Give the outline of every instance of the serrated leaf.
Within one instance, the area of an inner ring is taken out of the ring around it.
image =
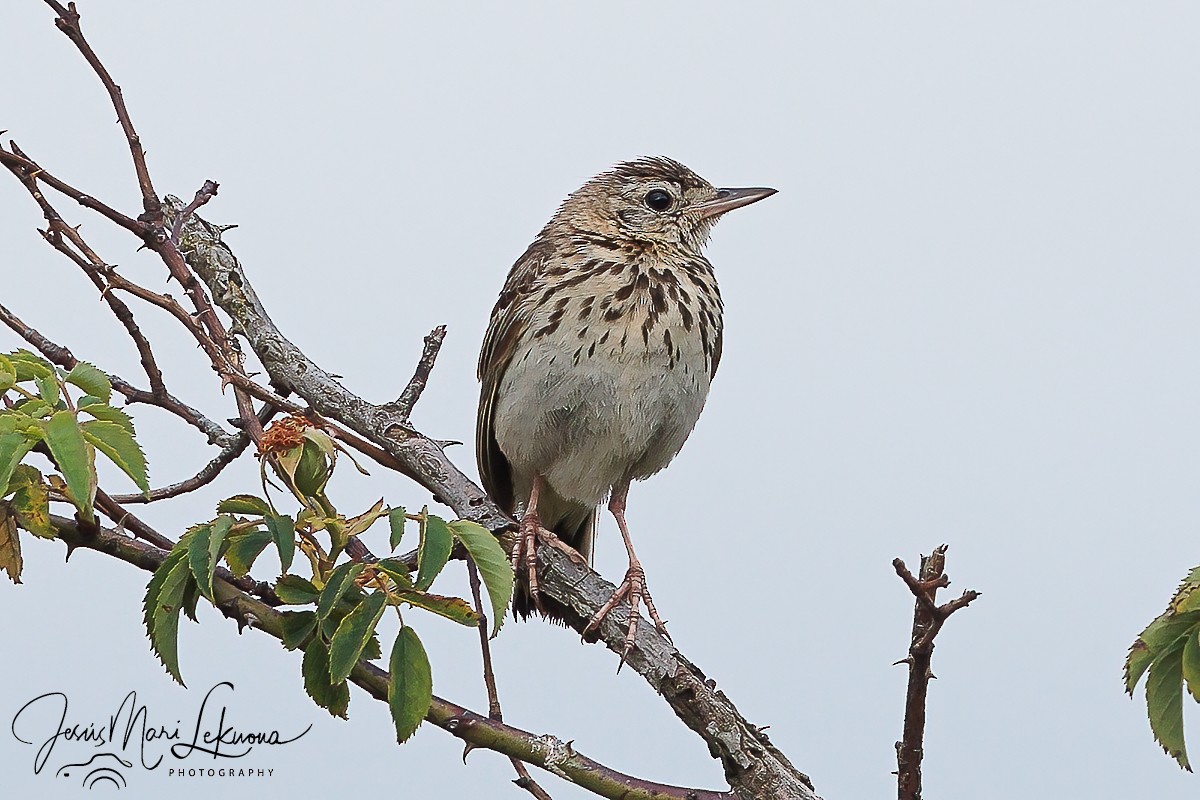
[[[214,601],[213,592],[213,574],[227,536],[234,523],[233,518],[227,515],[221,515],[211,523],[195,527],[193,537],[188,548],[188,563],[201,592],[209,601]]]
[[[193,580],[187,582],[184,593],[182,604],[182,611],[191,621],[198,622],[196,609],[201,595],[197,584]]]
[[[93,505],[96,488],[96,476],[94,464],[94,451],[85,438],[75,417],[70,411],[58,411],[43,426],[45,439],[57,465],[66,480],[68,497],[86,521],[94,521]]]
[[[27,350],[21,349],[7,355],[14,368],[18,381],[28,381],[40,376],[54,375],[53,366],[47,361]]]
[[[301,576],[290,574],[285,574],[279,578],[274,587],[275,593],[284,604],[293,605],[303,605],[316,602],[320,594],[319,590],[309,581]]]
[[[65,381],[78,387],[88,394],[98,398],[105,403],[109,402],[112,392],[112,385],[107,375],[92,364],[80,360],[65,376]]]
[[[345,681],[352,671],[382,615],[386,606],[386,595],[380,590],[367,595],[366,599],[341,621],[330,642],[330,676],[333,682],[338,683]]]
[[[412,590],[399,589],[396,594],[402,601],[416,607],[431,611],[453,621],[466,626],[475,627],[479,624],[479,616],[464,599],[456,597],[449,597]]]
[[[9,492],[10,482],[17,467],[26,454],[40,441],[40,437],[13,432],[0,434],[0,496],[6,496]]]
[[[1146,685],[1146,698],[1149,721],[1155,737],[1166,753],[1176,760],[1182,768],[1190,771],[1183,734],[1183,705],[1182,646],[1178,646],[1160,655],[1150,667]]]
[[[347,562],[340,565],[333,570],[318,600],[317,616],[321,620],[325,620],[337,605],[343,594],[354,585],[354,581],[364,569],[364,564],[356,562]]]
[[[185,603],[189,582],[194,582],[187,557],[191,542],[190,533],[182,537],[155,573],[148,585],[144,601],[144,619],[152,648],[170,675],[183,686],[178,661],[178,628],[180,613]]]
[[[272,513],[270,506],[266,501],[256,496],[248,494],[238,494],[222,500],[217,505],[217,513],[249,514],[247,515],[265,516]]]
[[[233,534],[227,537],[227,548],[224,554],[225,560],[233,574],[239,577],[245,576],[251,569],[255,560],[271,542],[271,536],[267,531],[257,530]]]
[[[398,547],[404,533],[405,526],[407,521],[406,512],[404,507],[394,507],[389,510],[388,515],[389,519],[390,537],[389,543],[392,553]]]
[[[56,407],[60,401],[60,387],[58,383],[57,378],[53,373],[35,376],[34,382],[38,390],[38,393],[42,400],[52,407]]]
[[[398,559],[389,558],[378,561],[374,565],[375,568],[383,572],[394,580],[400,588],[407,589],[413,589],[413,584],[408,565]]]
[[[47,417],[56,409],[40,398],[28,398],[20,401],[14,405],[12,410],[18,412],[26,418],[27,423]]]
[[[382,498],[367,511],[362,514],[347,520],[346,525],[345,534],[347,537],[360,535],[370,528],[384,513],[385,506]]]
[[[94,402],[83,404],[86,397],[81,399],[79,406],[80,411],[89,414],[97,419],[119,425],[132,435],[136,433],[132,418],[123,410],[98,401],[93,398]]]
[[[507,610],[513,594],[514,576],[510,561],[494,535],[482,525],[466,520],[457,520],[449,524],[449,528],[457,540],[461,542],[476,565],[491,602],[492,612],[493,637],[498,633],[505,619]]]
[[[130,432],[119,424],[101,420],[88,420],[79,425],[83,435],[93,446],[104,454],[134,481],[144,494],[149,492],[147,464],[143,451]]]
[[[19,526],[42,538],[52,539],[57,536],[57,530],[50,520],[49,499],[48,489],[40,472],[31,466],[23,464],[16,468],[7,488],[12,492],[11,509]]]
[[[420,532],[421,538],[418,550],[418,569],[415,584],[416,588],[423,591],[429,587],[448,561],[453,545],[453,538],[446,522],[436,515],[425,514],[423,518]]]
[[[428,712],[432,701],[432,676],[427,654],[416,632],[409,626],[404,626],[400,630],[394,643],[389,664],[388,704],[395,726],[398,743],[403,743],[415,733]]]
[[[23,563],[15,518],[8,511],[7,503],[0,501],[0,570],[8,573],[9,577],[14,584],[21,584],[20,578],[23,567]]]
[[[295,550],[295,522],[289,515],[277,515],[269,512],[265,519],[267,528],[276,546],[279,555],[282,571],[286,572],[292,564]]]
[[[302,672],[305,690],[317,705],[329,711],[331,715],[346,719],[349,699],[349,689],[345,683],[334,684],[329,678],[329,654],[324,642],[315,637],[306,648],[302,664]]]
[[[304,645],[307,640],[311,637],[316,628],[317,621],[315,612],[311,611],[296,612],[292,611],[283,611],[281,620],[282,630],[282,641],[286,649],[293,650]]]

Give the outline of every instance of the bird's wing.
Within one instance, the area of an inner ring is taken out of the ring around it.
[[[499,506],[510,513],[514,513],[513,481],[510,464],[500,449],[495,437],[494,416],[498,390],[515,350],[529,323],[527,300],[531,289],[541,278],[553,248],[540,237],[526,251],[511,269],[492,314],[480,353],[478,372],[481,388],[477,417],[476,446],[477,463],[484,489]]]

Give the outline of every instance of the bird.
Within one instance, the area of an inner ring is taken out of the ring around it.
[[[621,664],[632,650],[642,604],[659,632],[670,639],[646,585],[645,571],[636,555],[625,516],[630,484],[659,472],[678,454],[699,418],[722,355],[723,305],[712,266],[702,252],[715,222],[727,212],[776,194],[773,188],[718,188],[676,160],[656,155],[623,162],[589,180],[569,196],[511,268],[490,317],[477,365],[481,389],[477,420],[476,453],[481,480],[490,497],[520,524],[511,563],[518,578],[513,611],[524,619],[535,609],[555,621],[568,622],[567,609],[539,593],[536,552],[540,530],[550,543],[590,561],[599,508],[606,498],[627,550],[629,567],[620,586],[584,627],[585,639],[623,599],[631,604]]]

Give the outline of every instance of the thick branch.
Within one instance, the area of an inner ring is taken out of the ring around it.
[[[940,606],[936,604],[936,594],[939,588],[949,587],[950,582],[944,571],[947,545],[939,545],[929,557],[922,557],[919,577],[913,576],[901,559],[897,558],[893,561],[894,568],[916,599],[910,648],[903,662],[908,664],[909,670],[902,741],[895,743],[898,764],[897,779],[899,800],[920,800],[922,789],[923,740],[926,721],[926,705],[929,680],[933,677],[931,662],[935,638],[948,617],[980,596],[978,592],[966,591],[958,598]]]
[[[575,751],[571,744],[551,735],[536,735],[482,716],[454,703],[435,696],[426,721],[449,732],[473,746],[490,750],[545,769],[602,797],[618,800],[661,800],[668,797],[686,800],[733,800],[728,793],[651,783],[617,772]],[[52,521],[58,529],[59,537],[72,549],[82,547],[104,553],[148,571],[156,570],[168,552],[105,529],[84,530],[73,520],[55,516]],[[282,615],[268,604],[249,596],[219,573],[213,589],[222,612],[282,640]],[[377,700],[387,702],[388,673],[368,663],[359,662],[350,679]]]

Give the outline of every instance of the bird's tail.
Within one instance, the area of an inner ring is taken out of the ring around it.
[[[526,571],[519,564],[516,574],[513,601],[514,616],[526,620],[534,611],[540,611],[544,617],[554,622],[565,625],[579,616],[566,606],[540,592],[540,610],[530,593]],[[596,518],[596,509],[579,509],[567,514],[551,526],[546,526],[564,542],[580,553],[590,565],[592,558],[592,548]]]

